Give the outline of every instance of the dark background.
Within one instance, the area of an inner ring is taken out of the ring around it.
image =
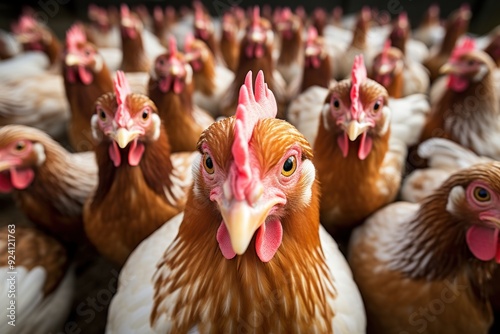
[[[322,0],[306,1],[300,0],[277,1],[269,0],[265,2],[260,2],[245,0],[203,0],[204,5],[215,15],[219,14],[221,10],[235,4],[245,8],[250,6],[268,4],[272,6],[282,6],[286,5],[292,8],[303,6],[309,13],[317,7],[323,7],[330,10],[337,6],[341,6],[346,14],[356,12],[364,5],[376,7],[381,11],[385,11],[394,16],[402,10],[407,11],[413,28],[419,23],[423,14],[430,4],[439,2],[441,9],[441,16],[445,17],[453,10],[457,8],[466,1],[400,0],[334,0],[326,1]],[[140,1],[136,0],[123,1],[109,0],[96,0],[92,1],[82,0],[23,0],[19,1],[0,1],[0,28],[8,29],[11,23],[19,14],[23,6],[28,5],[34,8],[39,13],[41,18],[47,20],[48,25],[55,29],[57,34],[63,34],[75,19],[85,20],[86,16],[86,9],[89,3],[95,3],[101,6],[117,5],[123,2],[132,5],[143,4],[150,8],[159,5],[163,6],[171,5],[177,8],[191,4],[191,0],[173,0],[169,1],[153,0]],[[485,34],[500,23],[500,0],[469,0],[473,15],[470,26],[470,31],[475,34]]]

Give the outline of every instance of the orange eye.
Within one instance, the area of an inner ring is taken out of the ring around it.
[[[473,193],[475,199],[479,202],[488,202],[491,198],[489,191],[484,188],[480,187],[475,187]]]
[[[21,141],[17,142],[15,146],[15,150],[20,152],[21,151],[25,149],[26,147],[26,143],[24,141]]]
[[[214,172],[214,165],[212,159],[209,154],[205,153],[203,159],[203,164],[205,171],[209,174],[213,174]]]

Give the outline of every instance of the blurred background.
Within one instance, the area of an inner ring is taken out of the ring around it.
[[[459,7],[462,3],[467,2],[471,7],[473,14],[469,30],[475,34],[485,34],[498,25],[499,20],[498,16],[500,12],[500,1],[495,0],[445,1],[426,0],[422,1],[412,0],[336,0],[332,1],[320,0],[313,1],[293,0],[287,0],[286,5],[294,8],[298,6],[304,7],[307,12],[311,12],[317,7],[323,7],[327,9],[332,9],[336,6],[341,6],[345,14],[357,12],[362,6],[366,5],[378,8],[381,15],[389,14],[393,17],[403,11],[408,13],[412,27],[416,27],[420,21],[426,9],[433,3],[438,3],[441,8],[441,17],[445,18],[453,10]],[[126,1],[106,0],[97,1],[77,0],[23,0],[19,1],[0,1],[0,28],[7,29],[15,18],[19,15],[24,6],[30,6],[38,12],[40,19],[46,21],[61,37],[75,19],[85,20],[88,4],[95,3],[101,6],[118,5],[123,2],[127,3],[132,6],[142,4],[151,9],[157,5],[171,5],[177,8],[183,6],[190,5],[190,1],[176,0],[163,1],[159,0],[130,0]],[[262,5],[267,4],[273,7],[285,5],[282,1],[274,1],[256,2],[245,0],[203,0],[202,2],[213,15],[217,15],[232,5],[238,5],[244,8],[257,4]]]

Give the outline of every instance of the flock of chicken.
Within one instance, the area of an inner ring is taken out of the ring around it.
[[[62,43],[48,27],[36,21],[29,9],[13,24],[11,32],[0,32],[0,192],[11,194],[18,207],[37,227],[15,227],[15,255],[7,240],[13,227],[0,229],[0,310],[9,307],[9,264],[15,263],[17,291],[17,326],[1,320],[0,333],[46,333],[60,330],[67,318],[75,288],[75,260],[88,245],[122,269],[108,315],[106,333],[367,333],[487,333],[493,322],[493,309],[500,304],[500,294],[494,285],[500,254],[500,29],[483,36],[467,36],[471,10],[464,4],[442,22],[438,6],[430,6],[419,28],[412,30],[405,12],[392,21],[367,7],[354,15],[344,15],[339,7],[329,13],[319,8],[309,15],[301,8],[228,8],[221,18],[213,18],[199,1],[187,9],[155,8],[152,16],[145,7],[89,8],[88,23],[74,23]]]

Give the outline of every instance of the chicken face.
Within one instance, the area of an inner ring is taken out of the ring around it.
[[[97,29],[103,33],[110,32],[108,31],[112,28],[107,11],[103,8],[97,6],[93,4],[90,4],[88,8],[88,17],[92,25],[96,27]]]
[[[195,39],[193,35],[187,35],[184,47],[185,55],[185,60],[189,62],[193,71],[198,72],[202,71],[206,61],[211,57],[211,52],[206,44],[201,40]]]
[[[374,81],[366,78],[366,70],[364,65],[362,56],[357,56],[354,62],[352,79],[341,81],[331,88],[322,111],[323,119],[323,123],[326,129],[337,133],[337,142],[345,158],[349,152],[349,142],[360,141],[358,156],[359,159],[364,160],[370,153],[374,136],[382,136],[388,131],[390,120],[390,111],[387,105],[388,101],[388,95],[386,89]]]
[[[262,71],[256,78],[256,93],[254,98],[251,83],[251,73],[247,76],[243,90],[251,90],[240,94],[240,104],[235,118],[229,118],[216,125],[209,127],[202,135],[198,146],[201,153],[199,164],[199,177],[195,187],[195,194],[201,198],[208,198],[223,218],[216,235],[223,256],[229,259],[245,253],[255,235],[255,250],[261,261],[266,262],[271,260],[281,244],[283,233],[282,219],[309,204],[311,197],[312,185],[315,179],[315,170],[311,161],[312,151],[306,140],[295,128],[285,121],[274,119],[276,112],[276,102],[270,91],[264,85]]]
[[[152,75],[153,79],[157,80],[159,89],[164,93],[171,91],[179,95],[185,88],[185,86],[191,84],[192,80],[192,70],[188,63],[185,60],[183,55],[177,51],[175,39],[172,36],[169,41],[169,52],[165,54],[158,56],[155,62]]]
[[[482,51],[478,50],[472,50],[459,53],[460,54],[451,57],[450,61],[442,66],[440,70],[441,73],[449,75],[448,86],[451,89],[457,92],[463,92],[469,87],[471,83],[476,83],[482,81],[486,75],[492,73],[495,67],[495,65],[490,57]]]
[[[45,150],[42,144],[34,140],[31,140],[21,133],[17,134],[16,131],[17,126],[6,126],[0,130],[0,192],[9,192],[15,189],[20,190],[25,189],[34,181],[35,175],[34,170],[46,160]]]
[[[97,51],[96,47],[89,43],[87,43],[86,37],[82,27],[78,25],[75,25],[68,30],[66,38],[65,69],[65,74],[68,81],[74,83],[79,78],[81,82],[87,85],[93,82],[94,74],[99,72],[103,67],[103,60],[101,55]]]
[[[50,32],[46,28],[41,25],[32,17],[28,15],[24,15],[19,19],[18,23],[12,26],[12,30],[15,35],[17,39],[23,46],[24,50],[31,51],[43,51],[45,46],[50,42],[52,38]]]
[[[111,141],[109,148],[109,155],[116,168],[122,164],[122,151],[126,152],[128,147],[128,155],[127,157],[129,166],[137,166],[140,162],[145,149],[145,143],[159,139],[161,122],[157,113],[157,109],[153,102],[147,97],[141,94],[131,94],[123,72],[118,71],[115,83],[115,94],[109,93],[102,96],[96,101],[95,108],[95,114],[91,120],[93,135],[97,141],[102,141],[103,137]]]
[[[213,25],[210,16],[205,13],[201,4],[195,4],[195,10],[194,29],[195,37],[205,41],[207,41],[213,32]]]
[[[395,75],[401,73],[403,70],[404,65],[403,56],[402,52],[396,48],[391,48],[389,44],[389,46],[383,50],[381,54],[377,55],[374,60],[372,69],[373,75],[374,80],[381,84],[385,87],[389,87],[393,80]]]
[[[280,13],[277,18],[275,23],[276,29],[284,39],[288,39],[289,40],[293,38],[293,37],[301,27],[300,19],[291,12],[290,8],[284,8]]]
[[[466,241],[469,249],[474,256],[480,260],[485,261],[494,260],[500,264],[500,245],[499,241],[500,223],[500,165],[497,163],[486,165],[479,165],[472,168],[472,178],[467,179],[463,184],[454,186],[450,192],[446,209],[451,213],[458,217],[468,217],[464,220],[469,222],[466,226]]]
[[[143,26],[142,22],[138,16],[134,13],[131,13],[129,8],[126,4],[122,4],[121,9],[121,18],[120,23],[122,35],[130,39],[135,39],[142,32]]]
[[[253,16],[250,24],[247,28],[245,39],[246,45],[244,52],[247,58],[251,59],[254,58],[262,58],[265,54],[265,49],[269,47],[270,48],[273,42],[273,35],[272,31],[271,26],[268,20],[260,18],[259,7],[255,7],[253,11]]]
[[[326,52],[324,48],[324,42],[323,38],[319,37],[317,31],[314,27],[309,27],[305,50],[305,66],[309,68],[319,68],[322,60],[326,57]]]

